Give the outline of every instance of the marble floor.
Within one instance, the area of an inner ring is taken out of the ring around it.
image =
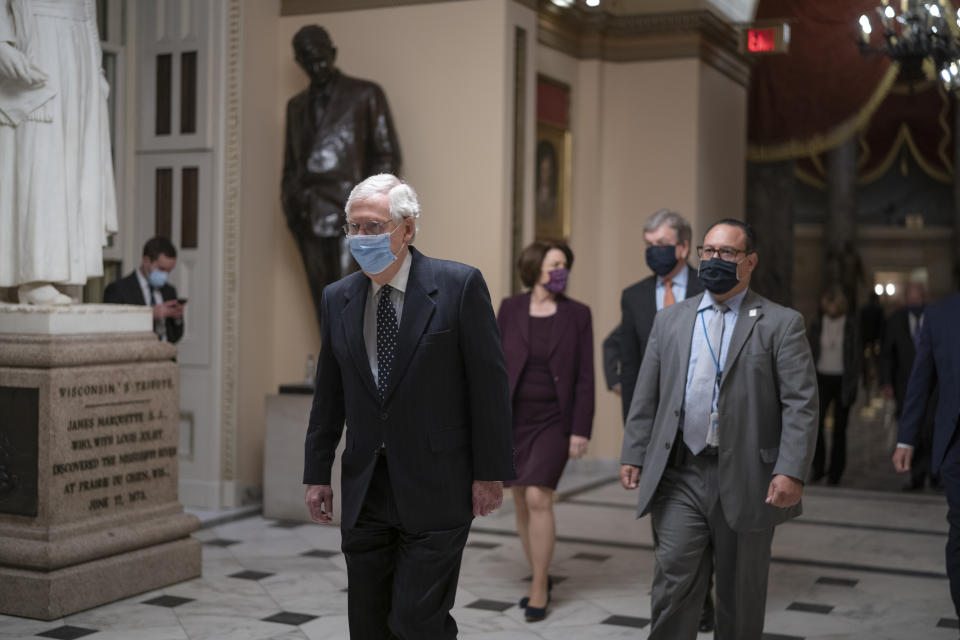
[[[945,502],[942,494],[856,489],[866,471],[857,465],[881,463],[851,459],[850,480],[839,487],[810,486],[805,494],[805,516],[779,527],[774,538],[765,630],[767,640],[822,639],[958,639],[959,632],[944,571],[943,548],[946,539]],[[0,638],[89,638],[97,640],[214,640],[294,639],[327,640],[347,638],[345,573],[338,529],[310,524],[267,520],[247,509],[231,514],[200,514],[207,525],[194,535],[203,542],[203,577],[49,622],[0,616]],[[552,573],[558,578],[548,618],[528,625],[515,601],[523,594],[528,573],[514,528],[511,504],[474,524],[465,552],[454,612],[463,638],[482,640],[648,638],[653,555],[649,521],[634,519],[634,495],[618,487],[612,461],[571,465],[559,489],[556,510],[559,536]],[[855,438],[890,438],[881,425],[872,431],[851,425]],[[901,482],[886,469],[870,470],[896,490]],[[875,455],[889,465],[889,452]]]

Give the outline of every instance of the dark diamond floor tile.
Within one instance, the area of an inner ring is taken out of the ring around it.
[[[273,522],[271,526],[275,528],[293,529],[307,524],[307,523],[300,521],[278,520]]]
[[[941,618],[938,622],[936,626],[939,628],[956,629],[960,629],[960,623],[957,619],[945,618]]]
[[[271,622],[298,626],[317,618],[318,616],[306,614],[283,611],[263,619],[262,620],[266,622]]]
[[[152,605],[173,608],[189,602],[195,601],[193,599],[167,595],[163,595],[143,602],[143,604],[148,604]]]
[[[567,576],[561,576],[551,575],[550,578],[555,586],[558,585],[567,580]],[[526,582],[532,582],[532,576],[528,576],[523,579]]]
[[[45,632],[36,634],[37,636],[59,640],[73,640],[87,636],[99,632],[96,630],[66,625],[61,627],[55,628]]]
[[[474,548],[487,550],[496,548],[501,546],[501,544],[497,543],[481,541],[472,541],[466,544],[466,548]]]
[[[323,558],[327,558],[334,557],[340,555],[340,551],[324,550],[318,549],[314,549],[303,553],[299,555],[307,557]]]
[[[233,540],[217,538],[202,543],[208,546],[227,547],[240,543],[240,540]]]
[[[467,605],[466,608],[470,608],[491,611],[502,612],[516,605],[512,602],[506,602],[483,599],[479,599]]]
[[[817,579],[815,583],[836,586],[853,587],[858,584],[858,580],[852,579],[829,577],[824,576]]]
[[[573,559],[585,560],[589,561],[598,562],[602,562],[609,559],[611,557],[610,555],[587,553],[583,551],[572,556]]]
[[[760,640],[805,640],[805,638],[800,636],[787,635],[783,634],[769,633],[763,633]]]
[[[635,628],[645,628],[650,622],[650,620],[646,618],[618,615],[612,615],[601,621],[601,624],[630,627]]]
[[[834,608],[833,606],[820,604],[810,603],[795,602],[788,605],[787,610],[824,614],[829,614]]]
[[[231,574],[228,577],[251,580],[257,581],[273,575],[275,575],[272,573],[253,571],[249,570]]]

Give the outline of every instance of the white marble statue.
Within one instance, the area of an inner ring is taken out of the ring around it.
[[[102,250],[109,235],[117,230],[116,198],[111,158],[107,104],[108,87],[101,71],[101,51],[97,29],[94,0],[0,0],[0,287],[18,287],[20,303],[68,304],[72,301],[52,285],[83,285],[88,278],[103,275]]]

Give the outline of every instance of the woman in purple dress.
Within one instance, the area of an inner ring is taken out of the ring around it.
[[[573,258],[572,252],[565,244],[536,242],[522,250],[518,263],[521,280],[531,291],[502,300],[498,316],[510,384],[513,410],[513,430],[517,479],[504,485],[512,487],[519,536],[532,571],[530,588],[520,602],[528,622],[545,618],[552,585],[548,574],[556,537],[553,507],[553,495],[568,458],[580,458],[586,453],[594,411],[594,359],[591,315],[588,307],[563,295]]]

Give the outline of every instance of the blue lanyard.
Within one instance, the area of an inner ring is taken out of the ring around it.
[[[722,371],[717,356],[715,355],[706,329],[704,316],[705,314],[701,313],[701,321],[704,337],[707,343],[710,354],[714,362],[716,370],[716,385],[719,386],[722,374]],[[721,335],[721,345],[717,348],[722,350],[722,332]],[[715,313],[722,313],[718,311],[715,311]]]

